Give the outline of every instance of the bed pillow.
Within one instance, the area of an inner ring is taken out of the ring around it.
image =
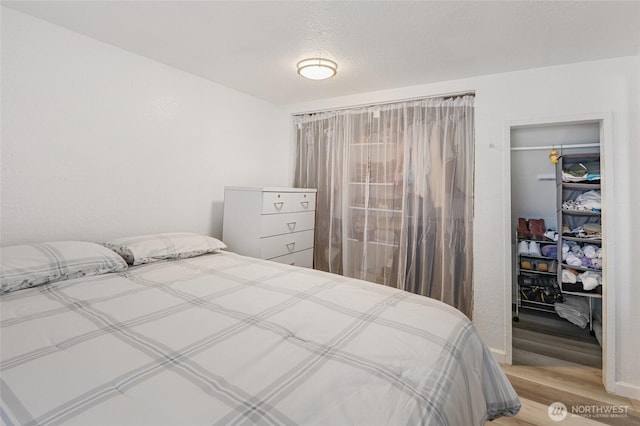
[[[10,246],[0,248],[0,294],[20,289],[32,287],[48,283],[82,277],[122,271],[128,268],[122,258],[112,251],[98,244],[80,241],[59,241]]]
[[[137,265],[162,260],[188,258],[208,253],[216,252],[227,247],[223,242],[215,238],[194,233],[164,233],[158,234],[119,238],[102,244],[106,247],[114,251],[124,258],[129,265]]]

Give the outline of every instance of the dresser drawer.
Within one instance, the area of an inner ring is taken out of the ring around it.
[[[315,211],[311,211],[307,212],[301,212],[277,214],[263,215],[261,217],[261,237],[265,237],[314,229],[315,217]]]
[[[314,230],[307,230],[309,231],[304,231],[287,234],[261,238],[260,241],[260,258],[269,259],[280,256],[311,248],[313,248],[314,240]]]
[[[269,259],[269,260],[280,263],[303,267],[309,268],[313,268],[313,249],[308,249],[301,251],[297,252]]]
[[[262,214],[271,214],[292,212],[309,211],[315,210],[315,192],[263,192]]]

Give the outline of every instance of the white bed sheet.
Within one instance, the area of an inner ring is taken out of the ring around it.
[[[285,424],[322,425],[376,425],[417,424],[440,425],[482,425],[487,418],[516,414],[520,405],[517,395],[465,316],[441,302],[398,290],[332,274],[260,260],[223,252],[189,259],[153,263],[131,268],[125,272],[65,281],[3,295],[1,299],[0,415],[4,424],[135,425]]]

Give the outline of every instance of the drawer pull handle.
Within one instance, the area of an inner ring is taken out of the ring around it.
[[[294,230],[296,226],[296,222],[294,221],[295,222],[291,222],[287,223],[287,226],[291,232],[292,231]]]
[[[281,210],[283,206],[284,202],[275,202],[273,203],[276,210]]]
[[[289,251],[293,251],[293,250],[295,246],[295,242],[290,242],[292,243],[287,243],[286,246]]]
[[[309,204],[309,201],[301,201],[301,205],[305,208],[307,208]]]

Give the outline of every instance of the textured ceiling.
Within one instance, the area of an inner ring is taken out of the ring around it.
[[[380,1],[370,2],[288,1],[284,2],[256,1],[2,1],[4,5],[138,54],[145,56],[276,104],[284,104],[529,68],[622,56],[640,54],[640,2],[529,1],[487,2]],[[308,81],[296,75],[295,65],[301,58],[321,56],[338,61],[338,76],[326,81]]]

